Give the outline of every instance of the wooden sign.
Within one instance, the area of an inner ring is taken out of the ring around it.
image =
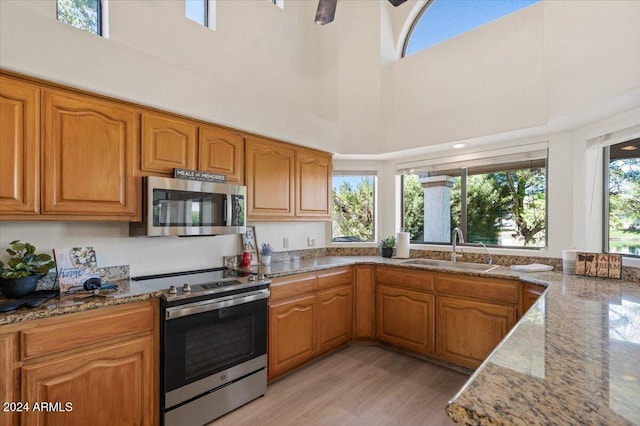
[[[227,176],[223,174],[219,174],[211,173],[188,169],[174,168],[173,177],[177,179],[193,180],[198,181],[217,183],[227,183]]]
[[[596,254],[597,271],[597,275],[598,277],[607,278],[609,277],[609,255],[607,254]]]
[[[621,279],[621,260],[622,256],[617,254],[609,254],[609,278]]]

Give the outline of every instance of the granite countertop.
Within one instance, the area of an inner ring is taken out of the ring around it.
[[[11,312],[0,313],[0,326],[8,324],[78,312],[139,301],[162,296],[160,292],[146,287],[134,281],[127,279],[120,280],[111,280],[110,282],[118,285],[118,290],[112,293],[104,292],[104,296],[95,296],[88,294],[82,294],[64,295],[52,298],[37,308],[22,308]],[[0,302],[5,300],[0,297]]]
[[[509,267],[501,266],[489,272],[455,271],[460,274],[513,279],[548,286],[547,290],[523,317],[447,406],[448,415],[458,423],[473,425],[484,424],[540,425],[545,424],[640,424],[640,283],[629,281],[567,275],[555,271],[531,273],[514,272]],[[251,267],[252,272],[262,272],[271,278],[355,264],[384,264],[416,269],[453,272],[446,268],[400,265],[407,259],[391,259],[353,256],[349,257],[332,257],[276,263],[266,267]]]

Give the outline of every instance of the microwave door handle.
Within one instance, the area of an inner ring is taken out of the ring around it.
[[[224,209],[223,207],[224,213],[223,219],[226,227],[231,225],[230,221],[232,216],[231,211],[231,204],[230,199],[231,195],[227,194],[224,200]]]

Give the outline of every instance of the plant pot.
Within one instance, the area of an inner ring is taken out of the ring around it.
[[[381,247],[380,252],[381,250],[381,256],[387,258],[391,258],[393,254],[393,247]]]
[[[3,295],[7,298],[19,298],[28,294],[34,291],[37,285],[39,277],[38,275],[30,275],[32,276],[10,279],[0,279],[0,289]]]
[[[261,257],[261,264],[266,266],[271,264],[271,256],[264,255],[262,256]]]

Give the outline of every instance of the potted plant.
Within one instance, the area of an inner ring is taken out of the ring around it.
[[[272,246],[268,243],[262,243],[260,247],[261,263],[264,265],[270,265],[272,256],[273,254],[273,250]]]
[[[11,257],[7,260],[6,264],[0,261],[0,289],[5,297],[10,298],[18,298],[30,293],[36,288],[38,280],[41,276],[47,274],[51,268],[55,267],[55,263],[49,254],[35,254],[36,247],[29,243],[22,243],[18,240],[15,240],[10,243],[10,248],[5,250]]]
[[[389,237],[381,239],[378,244],[380,248],[381,254],[382,257],[391,258],[393,254],[393,249],[395,246],[396,240],[394,236],[389,236]]]

